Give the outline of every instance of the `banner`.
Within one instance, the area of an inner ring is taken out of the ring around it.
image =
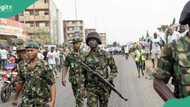
[[[27,7],[31,5],[38,0],[0,0],[0,18],[6,18],[10,17],[15,16],[26,9]]]

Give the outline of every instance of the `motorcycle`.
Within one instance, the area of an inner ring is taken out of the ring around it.
[[[16,70],[16,64],[15,64],[9,63],[11,64],[8,64],[5,66],[2,74],[3,74],[2,76],[2,80],[3,84],[1,88],[0,95],[2,103],[3,102],[7,102],[9,99],[13,91],[14,93],[15,91],[15,82],[17,73]]]

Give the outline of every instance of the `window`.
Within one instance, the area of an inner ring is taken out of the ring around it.
[[[30,10],[30,15],[37,15],[35,16],[39,15],[39,11],[32,10],[31,12]]]
[[[30,15],[34,15],[34,11],[30,11],[30,13],[29,11]]]
[[[49,25],[48,21],[47,23],[46,21],[45,26],[48,27]]]
[[[34,27],[34,23],[32,23],[31,22],[30,27]]]
[[[45,15],[49,15],[49,11],[45,11],[44,14]]]
[[[39,16],[39,11],[36,11],[34,12],[36,16]]]
[[[44,0],[44,3],[48,3],[48,0]]]
[[[37,28],[38,26],[39,28],[39,23],[35,23]]]

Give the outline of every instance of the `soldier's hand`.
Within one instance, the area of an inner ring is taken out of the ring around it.
[[[87,96],[87,92],[86,92],[85,88],[81,88],[81,93],[82,97],[86,98],[85,97]]]
[[[55,103],[54,102],[51,102],[47,103],[48,104],[44,107],[55,107]]]
[[[65,88],[66,84],[66,80],[62,80],[62,84]]]

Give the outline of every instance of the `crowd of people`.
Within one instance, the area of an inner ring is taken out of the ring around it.
[[[164,47],[168,44],[172,44],[175,45],[178,40],[186,35],[189,30],[189,29],[188,25],[180,25],[172,24],[174,25],[166,26],[166,25],[159,28],[157,31],[153,33],[153,36],[150,36],[147,32],[147,36],[145,37],[140,38],[138,42],[135,42],[133,46],[130,50],[134,53],[134,59],[136,63],[138,71],[138,77],[140,77],[140,71],[141,72],[142,72],[141,74],[144,75],[145,67],[146,66],[145,63],[146,60],[151,60],[153,67],[153,68],[157,68],[158,61],[161,55],[162,55],[163,47]]]
[[[31,41],[18,45],[16,51],[15,58],[17,66],[17,76],[15,82],[15,88],[16,92],[14,100],[12,104],[16,106],[18,104],[22,107],[45,107],[47,104],[50,107],[55,107],[56,89],[55,77],[59,77],[61,71],[62,75],[61,80],[63,86],[66,87],[66,79],[68,71],[69,73],[69,81],[71,84],[74,96],[76,100],[76,107],[84,107],[84,99],[87,98],[87,105],[90,107],[97,107],[98,103],[102,107],[108,107],[108,99],[110,96],[111,88],[107,85],[98,77],[94,80],[94,75],[89,72],[89,68],[93,70],[99,74],[104,78],[107,83],[112,84],[114,79],[117,75],[118,71],[113,58],[110,54],[100,48],[101,40],[99,34],[96,32],[92,32],[88,34],[86,40],[86,44],[89,48],[89,50],[85,51],[81,49],[81,45],[82,39],[77,36],[73,38],[71,43],[73,47],[70,47],[69,52],[66,52],[64,48],[47,47],[41,48],[35,41]],[[1,59],[5,57],[2,57],[6,52],[6,60],[8,56],[8,51],[4,52],[4,50],[2,50],[2,51]],[[18,103],[18,99],[20,94],[22,94],[21,103]],[[6,66],[2,65],[2,69]]]

